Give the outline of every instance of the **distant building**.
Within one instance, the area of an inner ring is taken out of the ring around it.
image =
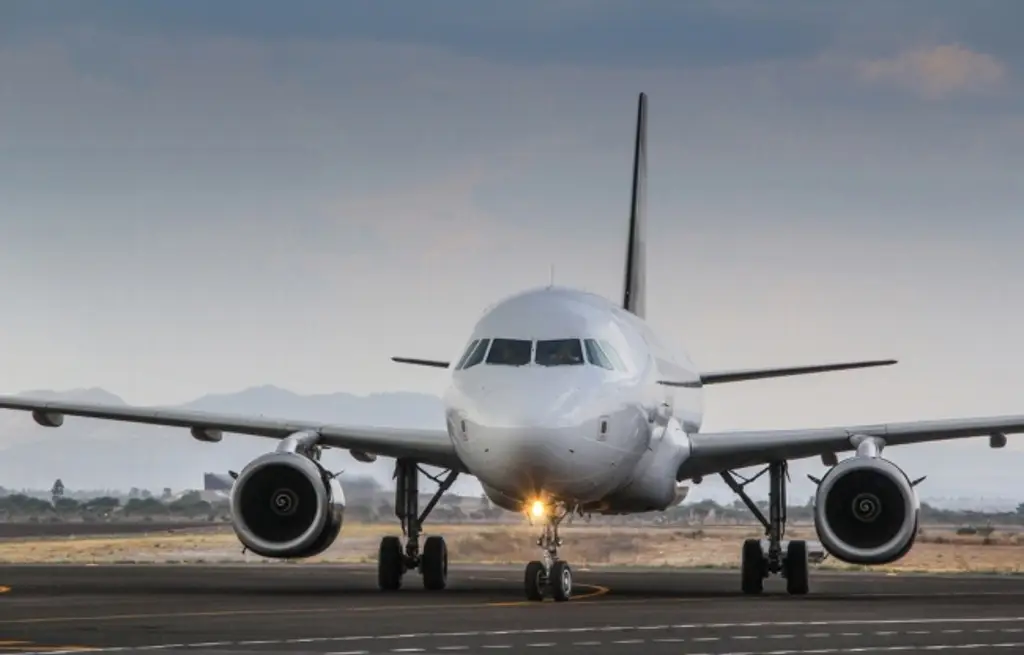
[[[213,473],[204,473],[204,484],[203,489],[206,491],[228,491],[232,488],[233,481],[230,475]]]

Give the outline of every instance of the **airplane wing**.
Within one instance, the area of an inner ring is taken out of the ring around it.
[[[60,427],[65,415],[154,425],[189,428],[193,437],[201,441],[220,441],[223,431],[276,439],[282,439],[298,431],[315,431],[321,435],[321,445],[351,450],[355,454],[371,454],[395,458],[410,457],[425,464],[464,472],[446,429],[416,429],[334,424],[193,411],[172,408],[117,406],[25,398],[16,396],[0,396],[0,409],[31,411],[37,423],[46,427]]]
[[[893,446],[974,437],[989,436],[992,448],[1005,446],[1007,433],[1024,433],[1024,415],[936,420],[797,430],[781,430],[698,433],[691,435],[691,456],[679,471],[679,479],[712,474],[727,470],[766,464],[772,461],[791,460],[817,456],[830,457],[836,453],[856,449],[856,443],[864,437],[878,437],[884,446]]]

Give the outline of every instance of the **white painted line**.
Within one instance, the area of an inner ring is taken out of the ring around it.
[[[771,621],[732,623],[704,623],[604,626],[561,628],[545,628],[426,633],[400,633],[388,635],[350,635],[331,637],[300,637],[272,640],[213,641],[190,643],[158,644],[128,647],[93,647],[86,652],[113,653],[128,650],[157,651],[162,650],[312,643],[338,643],[358,641],[385,641],[471,637],[526,636],[541,634],[597,634],[629,631],[638,632],[755,629],[757,634],[735,634],[648,639],[623,639],[607,642],[613,644],[671,643],[709,643],[737,640],[747,641],[817,639],[833,637],[846,638],[867,636],[988,634],[1024,632],[1024,627],[998,627],[998,624],[1024,624],[1024,617],[931,617],[894,619],[845,619],[829,621]],[[1018,647],[1016,643],[1008,645],[997,644],[914,646],[867,646],[843,648],[750,652],[749,655],[766,655],[830,653],[881,652],[906,649],[931,650],[979,648],[985,647],[1002,648]],[[904,630],[848,631],[799,633],[790,629],[783,633],[764,633],[777,628],[845,626],[905,626],[962,624],[966,627]],[[432,650],[463,651],[469,647],[458,644],[431,646]],[[392,653],[425,653],[427,647],[391,648]],[[21,655],[66,654],[84,652],[77,650],[25,652]],[[514,647],[509,644],[482,644],[472,649],[505,649]],[[554,647],[555,641],[526,644],[533,648]],[[601,641],[573,642],[578,645],[601,645]],[[339,651],[361,654],[367,651]]]

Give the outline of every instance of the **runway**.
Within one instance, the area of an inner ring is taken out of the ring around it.
[[[405,588],[396,594],[377,591],[374,568],[357,566],[281,564],[275,565],[2,566],[0,574],[0,653],[112,652],[187,652],[192,654],[267,653],[346,654],[543,652],[804,655],[832,653],[916,653],[969,650],[985,653],[1024,653],[1024,577],[878,575],[814,572],[811,595],[801,598],[786,596],[780,580],[771,580],[761,598],[739,595],[738,571],[614,570],[576,570],[577,596],[568,603],[522,601],[521,567],[452,567],[450,589],[438,593],[424,591],[417,577],[407,574]]]

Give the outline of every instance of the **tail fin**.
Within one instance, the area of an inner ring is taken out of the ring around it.
[[[635,140],[630,218],[624,277],[623,302],[622,308],[642,318],[645,317],[646,301],[646,245],[645,241],[646,229],[646,129],[647,97],[645,93],[640,93],[639,97]]]

